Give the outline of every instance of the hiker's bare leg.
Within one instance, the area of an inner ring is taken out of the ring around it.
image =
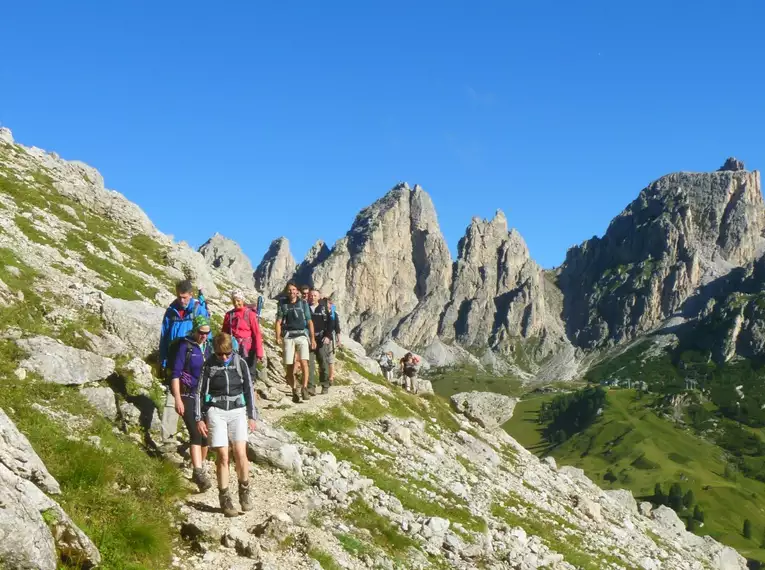
[[[238,441],[233,443],[234,449],[234,455],[238,480],[240,483],[248,481],[249,475],[249,463],[246,450],[246,441]]]
[[[201,462],[202,462],[206,461],[208,457],[209,447],[207,446],[201,446],[200,449]]]
[[[190,447],[191,463],[194,468],[198,468],[202,466],[203,458],[202,451],[202,447],[198,445],[191,445]]]
[[[302,370],[303,376],[303,387],[307,388],[308,384],[309,376],[309,360],[300,360],[300,365]]]
[[[295,389],[295,363],[286,365],[286,382],[290,388]]]
[[[218,489],[227,489],[229,484],[229,450],[228,446],[215,448],[216,454],[216,472],[218,483]]]

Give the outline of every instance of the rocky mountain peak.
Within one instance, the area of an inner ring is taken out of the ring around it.
[[[718,171],[742,171],[746,170],[745,166],[743,161],[739,160],[734,157],[729,157]]]
[[[14,144],[14,139],[11,130],[6,127],[0,127],[0,140],[8,144]]]
[[[255,287],[269,297],[274,297],[280,294],[289,280],[293,277],[297,265],[291,253],[288,239],[283,236],[272,241],[266,253],[254,273]]]
[[[326,260],[329,256],[331,251],[324,241],[319,238],[309,250],[303,260],[298,267],[295,273],[295,280],[300,284],[304,284],[313,285],[311,275],[314,267]]]
[[[212,237],[199,248],[200,253],[211,268],[217,270],[227,276],[229,280],[237,283],[254,284],[254,273],[251,262],[242,250],[238,243],[216,232]]]
[[[683,172],[666,175],[647,186],[625,210],[611,222],[603,238],[591,240],[569,250],[560,274],[559,283],[566,296],[564,316],[571,337],[580,345],[588,347],[625,340],[652,328],[679,309],[702,283],[726,275],[732,268],[750,263],[764,248],[765,213],[759,173],[742,170],[722,170],[709,173],[693,173]]]

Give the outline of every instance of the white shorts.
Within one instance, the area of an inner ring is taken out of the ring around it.
[[[294,363],[296,352],[299,360],[309,360],[310,352],[309,340],[307,336],[292,337],[284,337],[284,364],[291,365]]]
[[[207,411],[208,441],[210,446],[214,448],[223,447],[227,447],[230,441],[233,442],[246,441],[248,437],[248,424],[247,420],[246,407],[243,407],[230,410],[224,410],[214,407],[210,407]]]

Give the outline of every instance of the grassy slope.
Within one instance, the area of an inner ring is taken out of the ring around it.
[[[549,451],[560,464],[579,466],[602,488],[629,488],[637,498],[651,496],[656,482],[662,483],[666,493],[671,482],[680,482],[684,490],[692,489],[698,503],[705,513],[705,526],[700,531],[736,548],[744,555],[756,559],[765,560],[765,549],[759,548],[765,529],[765,484],[739,475],[734,482],[724,478],[725,462],[719,447],[659,417],[648,408],[649,399],[637,400],[635,391],[623,389],[609,391],[608,404],[601,418],[587,429],[551,451],[539,434],[536,414],[546,397],[533,398],[520,402],[513,419],[505,425],[505,429],[525,446],[541,456]],[[746,517],[752,521],[754,529],[752,540],[747,540],[740,534]],[[603,478],[608,469],[619,478],[611,484]]]

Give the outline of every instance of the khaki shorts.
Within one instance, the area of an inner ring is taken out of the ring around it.
[[[283,339],[284,345],[284,365],[290,365],[294,364],[296,352],[299,360],[309,360],[310,347],[308,336],[302,336],[290,338],[286,337]]]
[[[230,410],[224,410],[214,407],[210,407],[207,412],[208,438],[211,447],[215,448],[228,446],[229,442],[237,442],[246,441],[248,437],[248,430],[247,413],[245,407],[238,408]]]

